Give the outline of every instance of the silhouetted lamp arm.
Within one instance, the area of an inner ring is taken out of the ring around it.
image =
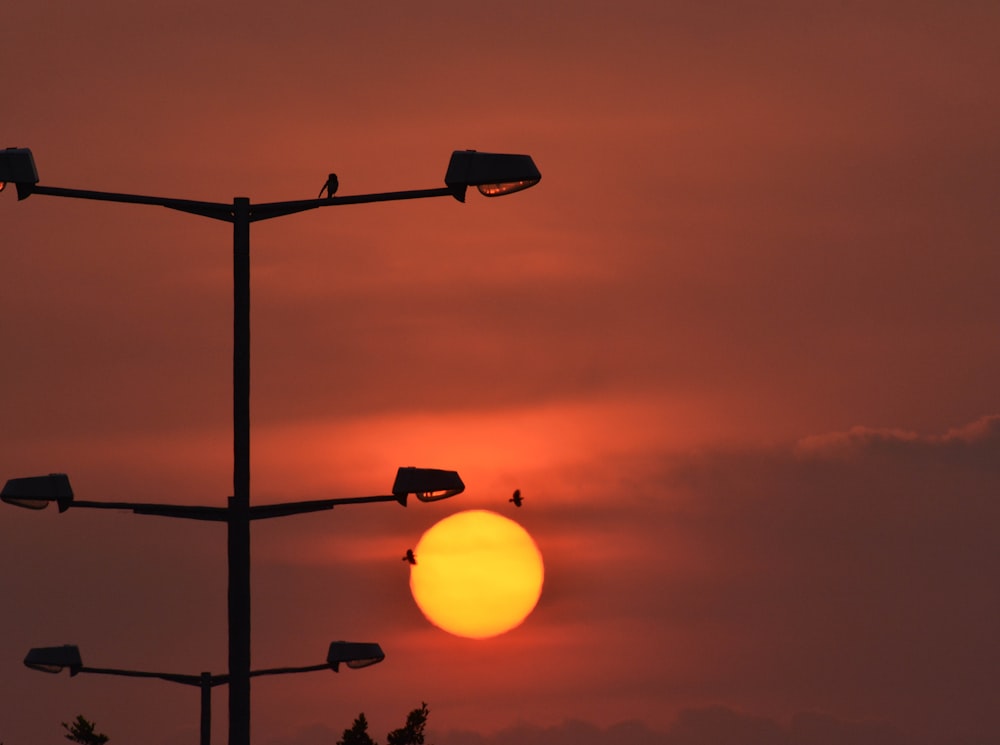
[[[467,188],[475,185],[483,196],[494,197],[515,193],[539,184],[541,174],[529,155],[478,152],[474,150],[459,150],[452,153],[445,176],[446,187],[341,196],[255,204],[251,204],[245,218],[249,223],[279,217],[326,206],[331,206],[451,196],[464,203]],[[8,183],[14,183],[20,201],[34,194],[58,197],[158,206],[228,222],[236,222],[244,218],[238,215],[234,204],[40,185],[31,149],[26,148],[7,148],[0,151],[0,190]]]
[[[213,675],[207,672],[196,675],[85,666],[82,662],[81,654],[77,645],[60,645],[62,646],[33,648],[25,656],[24,665],[31,669],[56,675],[66,669],[72,677],[82,673],[142,678],[153,678],[183,684],[197,686],[225,684],[229,682],[229,674]],[[327,670],[339,671],[339,666],[343,664],[352,669],[358,669],[382,662],[386,657],[379,644],[373,643],[334,641],[329,646],[326,662],[307,666],[283,667],[254,670],[250,672],[251,677],[300,673]]]
[[[118,501],[92,501],[76,500],[67,475],[62,473],[52,473],[45,476],[24,477],[7,480],[0,494],[0,500],[19,507],[36,510],[43,509],[51,502],[56,502],[60,513],[72,508],[126,510],[138,514],[215,521],[228,521],[232,515],[230,507],[216,507]],[[412,495],[422,502],[435,501],[457,495],[464,490],[464,485],[458,473],[450,470],[405,467],[398,469],[391,494],[302,501],[250,506],[249,520],[264,519],[328,510],[344,505],[383,502],[396,502],[406,507],[408,496]]]
[[[42,476],[8,479],[0,493],[0,498],[3,502],[24,508],[37,510],[44,509],[51,502],[56,502],[60,514],[71,508],[82,508],[132,511],[137,514],[142,514],[216,521],[227,521],[227,508],[115,501],[96,501],[76,500],[67,475],[62,473],[54,473]]]
[[[198,675],[92,667],[83,665],[79,648],[75,645],[63,645],[52,647],[32,648],[24,659],[24,665],[31,669],[52,674],[68,669],[71,677],[84,673],[139,678],[150,678],[197,687],[201,688],[200,745],[210,745],[211,731],[211,688],[230,683],[230,674],[214,675],[206,671]],[[251,670],[248,677],[301,673],[326,670],[338,672],[340,663],[355,669],[376,664],[384,660],[385,654],[377,643],[334,641],[329,646],[326,662],[314,665]]]
[[[415,496],[419,501],[428,502],[446,499],[461,493],[465,487],[458,473],[450,470],[409,467],[400,467],[397,472],[391,495],[362,496],[258,505],[249,507],[249,516],[251,520],[307,513],[332,509],[337,506],[356,504],[388,502],[396,502],[405,507],[409,496]]]

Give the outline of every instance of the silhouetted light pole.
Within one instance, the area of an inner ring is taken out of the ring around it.
[[[226,521],[228,535],[229,745],[250,745],[250,520],[260,517],[273,517],[330,508],[338,501],[308,502],[271,506],[262,512],[250,504],[250,226],[253,222],[285,216],[319,207],[449,196],[464,202],[468,186],[475,186],[483,195],[493,197],[517,192],[537,184],[542,176],[530,156],[462,151],[453,152],[445,175],[445,187],[336,197],[338,178],[331,173],[317,199],[252,204],[246,197],[236,197],[231,204],[44,186],[40,185],[33,156],[29,148],[0,149],[0,188],[13,182],[20,201],[34,194],[50,196],[159,206],[233,224],[234,325],[233,330],[233,493],[226,508],[123,504],[136,513]],[[405,505],[405,494],[412,493],[424,501],[455,495],[464,488],[456,472],[400,469],[392,494]],[[61,506],[101,507],[111,503],[73,502],[68,480],[57,486],[55,476],[36,477],[48,481],[12,480],[4,490],[4,500],[22,506],[42,506],[54,500]],[[36,485],[63,491],[55,497],[25,495],[25,490]],[[446,484],[442,485],[436,477],[446,475]],[[357,501],[383,501],[362,497]]]
[[[211,735],[211,688],[229,683],[229,675],[214,675],[206,671],[195,675],[89,667],[83,665],[79,649],[76,645],[63,645],[55,647],[32,648],[24,659],[24,666],[38,671],[56,674],[67,668],[71,676],[83,673],[133,677],[152,678],[199,687],[201,692],[200,721],[200,745],[210,745]],[[335,641],[330,644],[326,663],[307,666],[251,670],[250,677],[308,672],[331,669],[338,673],[340,664],[345,664],[350,668],[362,668],[384,661],[385,655],[377,643],[366,643]]]

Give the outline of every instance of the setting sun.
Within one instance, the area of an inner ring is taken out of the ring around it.
[[[416,563],[411,567],[410,586],[414,599],[425,616],[436,626],[455,635],[478,639],[496,636],[520,625],[533,610],[541,594],[544,574],[542,557],[532,537],[516,522],[491,511],[467,510],[445,518],[425,532],[414,551]]]

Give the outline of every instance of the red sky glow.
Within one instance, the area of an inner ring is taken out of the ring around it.
[[[319,209],[252,227],[252,500],[265,503],[387,493],[399,465],[458,469],[468,490],[446,502],[352,506],[253,525],[253,668],[319,664],[331,640],[379,641],[387,660],[369,669],[254,679],[253,745],[332,745],[363,711],[378,742],[427,701],[429,745],[692,745],[734,741],[762,745],[977,745],[1000,741],[997,707],[1000,487],[1000,210],[999,5],[906,0],[728,3],[651,0],[504,3],[128,2],[49,2],[4,8],[2,147],[31,147],[43,185],[224,202],[313,199],[332,171],[343,195],[440,187],[452,150],[531,153],[543,176],[538,187],[500,199],[431,199]],[[229,225],[159,208],[15,194],[0,193],[0,413],[0,479],[66,471],[79,499],[224,505],[232,487],[232,233]],[[118,745],[196,742],[199,698],[196,688],[96,675],[44,676],[21,665],[28,648],[76,643],[88,666],[194,674],[227,672],[225,530],[216,524],[92,510],[33,512],[1,508],[0,743],[23,745],[62,741],[61,723],[83,713]],[[433,523],[462,509],[490,509],[520,522],[545,556],[545,587],[536,609],[519,628],[485,641],[456,638],[428,624],[411,598],[403,555]],[[213,742],[226,742],[227,689],[213,691]]]

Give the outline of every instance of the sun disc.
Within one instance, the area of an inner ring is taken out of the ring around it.
[[[428,620],[443,630],[459,636],[480,639],[496,636],[519,626],[532,611],[540,598],[544,577],[542,558],[534,539],[516,522],[489,510],[467,510],[442,519],[423,534],[415,549],[416,564],[411,566],[410,585],[415,602]]]

